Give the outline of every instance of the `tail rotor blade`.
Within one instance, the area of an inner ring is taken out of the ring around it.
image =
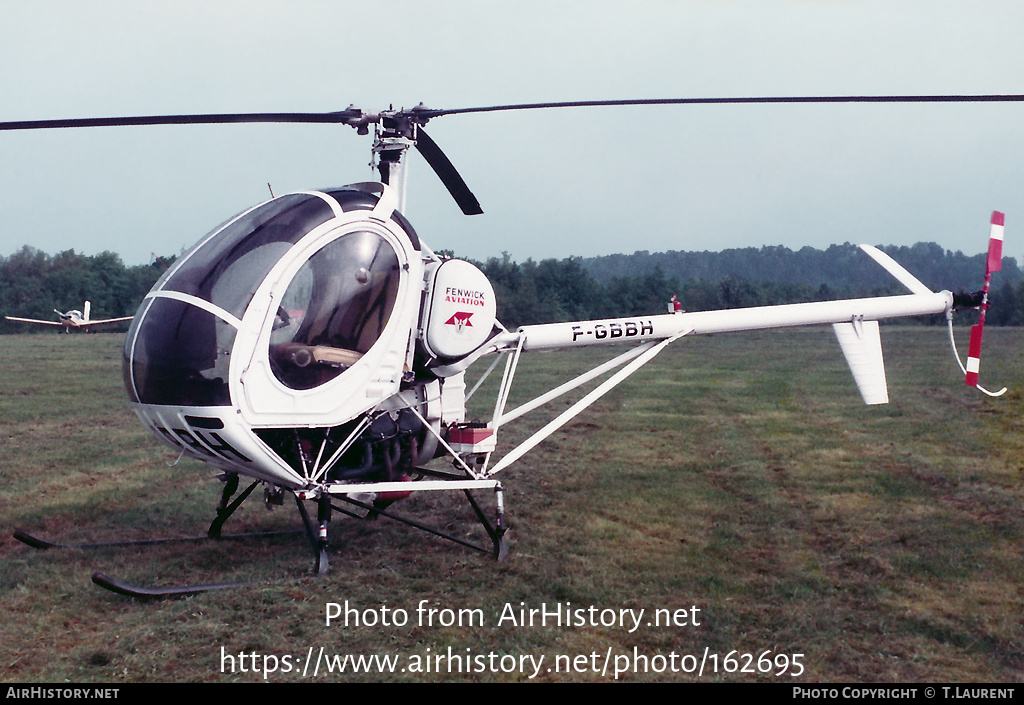
[[[983,323],[972,326],[969,344],[966,371],[965,382],[968,386],[977,387],[979,374],[981,350],[983,333]]]
[[[991,230],[988,253],[986,268],[988,273],[998,271],[1000,271],[1001,263],[1005,216],[1002,212],[994,211],[991,220]]]
[[[434,141],[428,136],[421,126],[416,132],[416,148],[439,177],[460,207],[464,214],[469,215],[481,214],[483,211],[478,201],[451,162]]]
[[[966,368],[960,363],[965,375],[965,384],[975,388],[990,396],[999,396],[1006,391],[1005,387],[997,392],[990,392],[978,384],[984,323],[989,305],[988,298],[992,272],[1000,271],[1004,224],[1004,214],[994,210],[991,220],[991,230],[984,282],[982,290],[978,292],[981,296],[978,321],[971,329]],[[949,317],[950,339],[953,344],[952,319]],[[954,353],[956,348],[953,343]]]

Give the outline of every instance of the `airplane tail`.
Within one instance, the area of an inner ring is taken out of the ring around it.
[[[90,320],[91,301],[85,301],[84,305],[83,316],[83,320],[87,322]]]

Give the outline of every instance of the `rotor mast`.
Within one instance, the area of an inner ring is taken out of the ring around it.
[[[398,211],[405,213],[408,162],[406,156],[409,149],[416,145],[417,122],[401,111],[390,110],[381,113],[375,125],[375,139],[372,147],[373,157],[372,165],[377,169],[382,182],[390,186],[396,191],[398,198]]]

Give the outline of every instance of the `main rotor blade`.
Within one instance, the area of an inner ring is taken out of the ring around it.
[[[927,103],[982,102],[1024,102],[1024,94],[984,94],[980,95],[908,95],[860,96],[731,97],[642,99],[528,103],[466,108],[444,109],[413,108],[409,113],[428,119],[444,115],[549,108],[595,107],[610,106],[732,104],[825,103]]]
[[[439,177],[449,191],[465,215],[471,215],[482,214],[482,209],[477,199],[457,171],[452,163],[433,140],[428,136],[421,126],[416,133],[416,148]]]
[[[750,104],[820,103],[936,103],[969,102],[1024,102],[1024,94],[980,94],[976,95],[896,95],[874,96],[795,96],[671,98],[545,102],[447,109],[433,109],[418,107],[399,112],[425,120],[443,115],[552,108],[649,105]],[[0,131],[85,127],[192,124],[258,123],[303,123],[316,124],[349,123],[361,119],[371,123],[376,121],[376,115],[365,116],[359,109],[351,108],[345,110],[325,113],[287,112],[255,113],[193,114],[11,121],[0,122]]]
[[[297,123],[320,124],[346,123],[361,116],[361,111],[351,109],[342,111],[323,113],[247,113],[166,115],[123,117],[63,119],[15,121],[0,122],[0,130],[23,130],[88,127],[153,125],[217,124],[240,123]]]

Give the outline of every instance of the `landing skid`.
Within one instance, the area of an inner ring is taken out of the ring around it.
[[[217,513],[205,536],[179,537],[87,543],[67,543],[53,542],[33,535],[23,530],[16,530],[13,534],[13,538],[39,550],[60,549],[90,549],[155,545],[180,542],[202,542],[210,540],[235,540],[257,538],[266,538],[287,535],[300,534],[303,530],[287,530],[267,532],[256,532],[224,535],[220,534],[223,525],[260,482],[253,482],[233,503],[228,501],[238,487],[238,475],[229,475]]]
[[[132,584],[112,578],[100,572],[96,572],[92,576],[93,583],[112,592],[133,598],[152,598],[181,597],[215,590],[236,588],[248,584],[244,582],[203,584],[156,587],[141,586]]]
[[[181,537],[87,543],[63,543],[46,540],[21,530],[13,532],[14,538],[37,550],[66,549],[90,549],[155,545],[179,542],[194,542],[267,538],[305,533],[314,555],[313,575],[322,576],[329,574],[328,541],[328,526],[335,511],[364,521],[384,517],[474,550],[491,555],[497,560],[503,560],[508,554],[500,486],[497,482],[468,481],[445,473],[423,470],[424,474],[444,479],[414,483],[415,489],[461,489],[491,541],[491,546],[478,545],[390,512],[387,508],[388,502],[375,502],[371,505],[347,496],[374,490],[382,483],[350,485],[331,489],[341,503],[364,510],[363,515],[332,502],[332,494],[325,492],[314,499],[317,503],[317,522],[313,521],[305,505],[303,493],[294,493],[296,504],[304,525],[304,529],[222,535],[221,530],[227,520],[260,482],[254,482],[233,501],[229,501],[239,485],[237,475],[229,475],[216,516],[205,536]],[[162,586],[142,586],[117,579],[96,571],[92,576],[92,583],[114,593],[135,598],[161,598],[186,596],[218,590],[237,588],[252,583],[232,582]],[[478,486],[488,486],[496,492],[498,506],[497,519],[494,523],[488,520],[471,491]],[[406,489],[410,489],[410,483],[403,483]]]
[[[63,549],[91,549],[148,546],[172,543],[259,539],[308,533],[308,527],[304,529],[244,533],[223,535],[221,531],[225,522],[261,482],[253,482],[233,501],[228,503],[238,486],[238,475],[230,474],[227,479],[217,514],[205,536],[179,537],[87,543],[62,543],[50,541],[21,530],[14,531],[13,537],[31,547],[40,550]],[[92,574],[92,583],[118,594],[139,598],[180,597],[216,590],[235,588],[248,584],[244,582],[216,583],[154,587],[136,585],[113,578],[101,572]],[[300,508],[304,510],[301,501],[296,498]]]
[[[182,537],[88,543],[65,543],[53,542],[36,536],[22,530],[16,530],[12,536],[17,540],[31,547],[39,550],[60,549],[91,549],[156,545],[169,543],[202,542],[213,540],[238,540],[302,534],[304,530],[289,530],[232,534],[215,537],[206,536]]]

